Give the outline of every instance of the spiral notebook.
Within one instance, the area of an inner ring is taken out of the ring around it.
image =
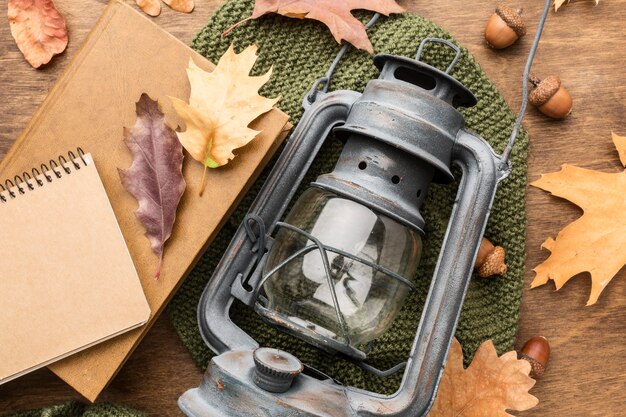
[[[150,310],[137,274],[92,157],[79,148],[5,181],[0,186],[0,296],[0,384],[144,324],[150,318]]]

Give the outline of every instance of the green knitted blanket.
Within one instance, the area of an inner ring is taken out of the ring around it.
[[[238,51],[253,43],[259,46],[259,58],[253,72],[261,74],[273,66],[273,76],[261,93],[269,97],[282,96],[278,106],[290,116],[295,125],[302,115],[301,100],[316,78],[324,74],[339,49],[327,28],[318,22],[286,18],[281,16],[267,16],[241,25],[225,38],[221,36],[223,30],[251,14],[254,0],[231,0],[218,10],[192,43],[192,47],[215,63],[232,42]],[[499,188],[486,233],[491,241],[504,247],[507,252],[508,273],[503,277],[472,280],[457,331],[467,362],[483,340],[492,339],[500,353],[512,349],[519,316],[525,252],[525,210],[524,203],[527,169],[526,163],[528,139],[524,131],[520,136],[513,154],[513,173]],[[368,360],[380,368],[390,367],[406,359],[417,327],[457,189],[455,185],[433,185],[422,208],[427,227],[421,266],[415,281],[419,287],[410,297],[390,330],[378,340]],[[201,339],[197,326],[196,309],[202,291],[267,174],[266,170],[188,278],[170,305],[168,313],[181,338],[199,368],[204,369],[212,355]],[[347,384],[382,393],[392,393],[399,384],[401,375],[383,379],[365,373],[351,364],[333,358],[264,325],[255,314],[242,306],[235,304],[232,311],[233,319],[263,345],[279,347],[294,353],[303,360]],[[463,48],[464,55],[451,74],[477,95],[478,103],[474,108],[463,110],[468,128],[483,136],[498,152],[504,148],[515,119],[502,97],[470,54]],[[380,19],[368,33],[376,52],[413,56],[420,41],[426,37],[438,37],[453,40],[449,34],[424,18],[409,13]],[[346,89],[362,91],[368,80],[379,76],[371,57],[363,52],[351,50],[339,65],[330,89]],[[319,174],[330,171],[341,148],[339,141],[329,138],[304,182],[303,189]],[[117,413],[109,406],[86,410],[75,404],[65,404],[78,410],[59,414],[48,409],[19,416],[133,416],[141,415],[121,407]],[[423,60],[444,69],[451,58],[449,50],[436,46],[428,47]],[[364,22],[372,15],[364,12],[358,15]]]
[[[75,401],[69,401],[62,404],[19,413],[13,415],[10,417],[147,417],[144,413],[138,411],[122,405],[117,404],[103,403],[90,406],[86,406]]]

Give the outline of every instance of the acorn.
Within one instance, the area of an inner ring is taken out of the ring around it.
[[[526,28],[520,13],[515,11],[504,4],[499,4],[494,13],[488,21],[485,28],[484,36],[490,46],[495,49],[503,49],[511,45],[526,34]]]
[[[531,75],[529,78],[531,82],[535,87],[528,97],[531,104],[538,108],[541,112],[549,117],[556,119],[563,119],[571,113],[573,102],[572,98],[568,91],[563,87],[559,77],[552,75],[541,80]]]
[[[550,356],[550,346],[548,340],[542,336],[538,336],[532,338],[526,342],[522,349],[518,354],[518,358],[528,361],[531,365],[531,369],[530,376],[536,379],[540,378],[544,373]]]
[[[504,275],[507,271],[507,267],[505,263],[505,250],[500,246],[495,246],[487,239],[483,237],[479,249],[474,268],[478,270],[479,276],[485,278],[497,275]]]

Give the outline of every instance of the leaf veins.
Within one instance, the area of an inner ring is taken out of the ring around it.
[[[120,177],[125,188],[135,197],[139,204],[136,215],[144,226],[153,251],[159,258],[156,277],[160,277],[165,243],[171,235],[176,216],[177,208],[186,186],[182,173],[183,151],[175,132],[166,123],[164,115],[159,108],[158,102],[153,100],[145,93],[136,104],[137,120],[132,129],[125,129],[125,142],[133,156],[133,162],[129,170],[119,170]]]

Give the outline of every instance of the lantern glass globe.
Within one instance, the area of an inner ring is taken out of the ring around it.
[[[423,243],[419,233],[359,203],[318,188],[310,188],[302,195],[284,221],[310,234],[325,246],[331,277],[327,275],[322,253],[311,239],[301,233],[285,228],[279,229],[264,268],[264,274],[268,274],[287,259],[294,258],[270,275],[263,287],[268,303],[267,307],[286,317],[292,322],[315,332],[323,337],[333,339],[356,348],[382,335],[389,327],[399,312],[410,290],[408,284],[371,265],[376,264],[412,282],[419,262]],[[345,323],[343,329],[340,320]],[[337,248],[341,253],[332,250]]]

